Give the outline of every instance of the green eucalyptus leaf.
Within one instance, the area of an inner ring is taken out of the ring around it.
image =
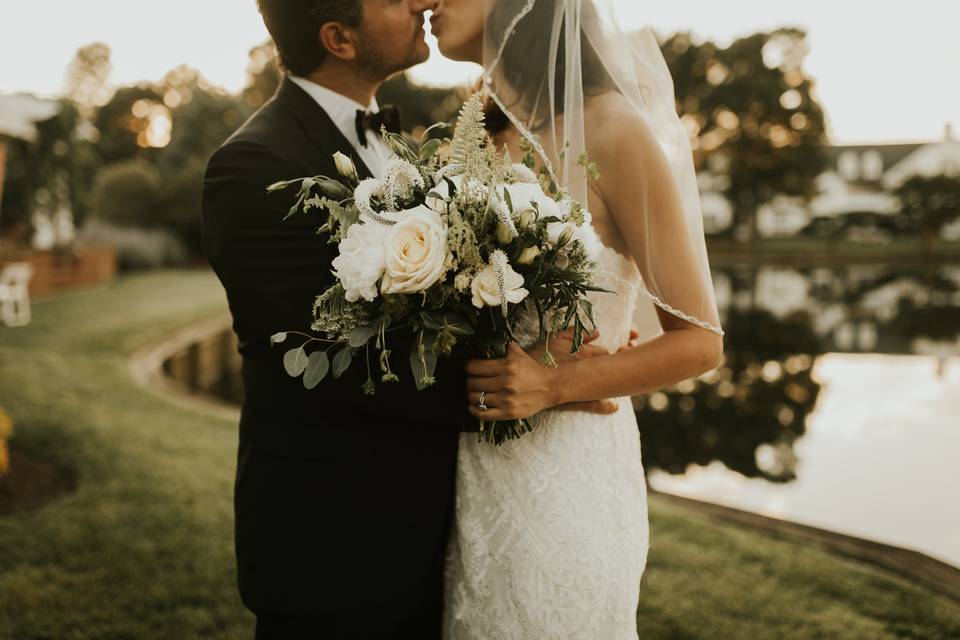
[[[419,389],[419,381],[425,376],[425,368],[424,364],[421,360],[419,348],[420,346],[418,341],[414,340],[411,346],[409,357],[409,363],[415,380]]]
[[[288,350],[284,355],[283,361],[286,372],[292,377],[299,377],[304,371],[308,363],[308,358],[303,346]]]
[[[438,355],[434,349],[428,349],[425,353],[425,358],[427,366],[426,373],[428,377],[433,377],[435,372],[438,361]]]
[[[280,332],[272,335],[270,339],[270,344],[279,344],[285,341],[288,336],[286,332]]]
[[[352,363],[353,355],[352,351],[349,347],[345,347],[333,358],[333,374],[334,378],[340,378],[350,365]]]
[[[437,355],[433,348],[436,338],[436,332],[429,332],[425,331],[420,334],[419,340],[415,340],[411,346],[409,360],[416,384],[418,390],[422,390],[434,383],[433,377],[437,363]]]
[[[348,340],[349,346],[353,348],[358,348],[366,344],[370,338],[377,334],[380,329],[376,326],[369,327],[358,327],[351,332]]]
[[[309,390],[315,388],[326,376],[330,368],[330,364],[328,356],[325,351],[317,351],[309,355],[307,366],[304,373],[303,382],[305,388]]]

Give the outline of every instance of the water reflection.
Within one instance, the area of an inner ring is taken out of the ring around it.
[[[698,380],[649,397],[637,405],[646,465],[655,488],[917,548],[960,566],[960,508],[960,472],[950,464],[948,452],[960,448],[960,360],[948,359],[960,353],[960,264],[935,264],[911,266],[889,264],[802,268],[741,266],[716,271],[715,280],[727,335],[725,367]]]
[[[796,459],[792,444],[804,433],[806,419],[819,395],[819,385],[810,376],[819,344],[807,312],[792,311],[782,319],[768,311],[731,309],[725,314],[726,353],[724,366],[693,381],[685,382],[670,390],[653,394],[637,401],[645,463],[647,469],[658,468],[673,473],[684,473],[690,464],[705,465],[717,460],[748,477],[760,477],[780,483],[795,478]]]

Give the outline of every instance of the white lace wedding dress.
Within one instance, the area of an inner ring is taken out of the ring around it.
[[[535,431],[498,447],[477,441],[476,434],[462,433],[459,447],[456,516],[447,556],[444,635],[448,640],[624,640],[637,638],[636,619],[640,584],[648,552],[647,498],[638,426],[629,398],[619,398],[619,410],[612,415],[548,411],[533,417]],[[612,352],[627,343],[641,279],[635,264],[607,246],[598,254],[594,283],[615,293],[590,294],[600,335],[597,344]],[[519,335],[521,346],[531,346],[537,338],[534,322]]]

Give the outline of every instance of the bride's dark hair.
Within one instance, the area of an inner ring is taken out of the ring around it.
[[[504,36],[518,12],[517,2],[497,2],[491,10],[486,22],[487,45],[495,50],[501,45],[497,38],[508,37],[497,68],[512,90],[513,102],[505,106],[512,111],[514,107],[530,117],[533,128],[538,129],[554,115],[563,113],[566,76],[565,34],[567,22],[564,16],[557,45],[553,105],[546,102],[549,95],[548,74],[544,74],[541,62],[549,56],[552,43],[543,33],[543,25],[552,25],[555,0],[535,0],[533,7],[518,23],[510,36]],[[601,94],[616,88],[599,55],[585,33],[580,31],[581,69],[584,97]],[[497,133],[507,128],[511,122],[495,102],[489,100],[486,106],[487,128],[491,133]],[[582,23],[595,23],[598,19],[596,9],[590,0],[584,0],[582,7]]]

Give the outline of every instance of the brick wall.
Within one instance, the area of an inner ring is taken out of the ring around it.
[[[29,286],[31,297],[37,298],[108,283],[115,278],[117,271],[117,260],[115,250],[109,247],[84,247],[70,253],[34,252],[20,256],[0,259],[0,268],[8,262],[29,262],[34,267],[34,273]]]

